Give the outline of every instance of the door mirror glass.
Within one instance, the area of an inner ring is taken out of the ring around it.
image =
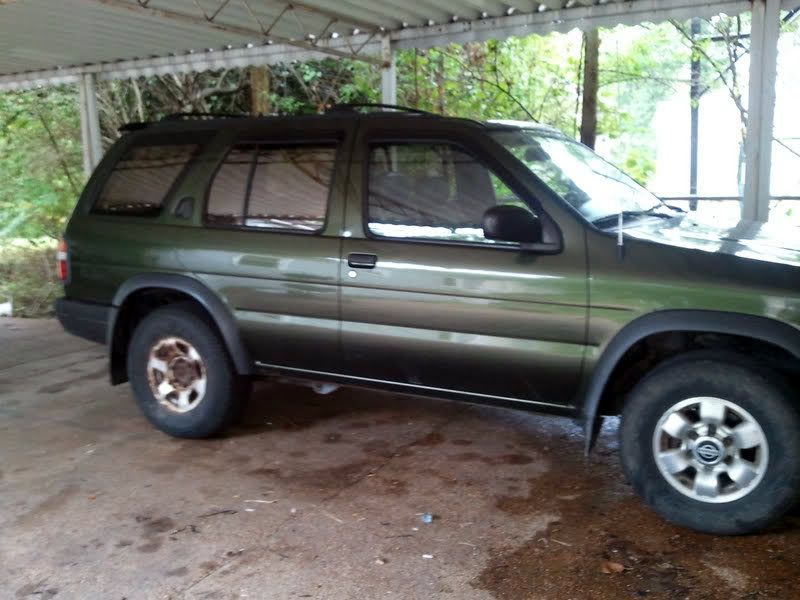
[[[525,244],[539,244],[543,242],[543,235],[541,223],[538,217],[526,209],[515,205],[507,204],[491,207],[484,213],[482,222],[484,237],[488,239]]]

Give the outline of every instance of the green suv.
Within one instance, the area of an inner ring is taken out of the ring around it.
[[[793,507],[800,491],[800,418],[797,391],[800,350],[800,235],[781,240],[768,227],[744,223],[732,230],[711,227],[660,201],[610,164],[556,130],[524,122],[477,122],[410,111],[341,107],[323,116],[252,118],[177,115],[157,123],[129,125],[91,177],[67,227],[58,258],[66,292],[55,308],[65,330],[108,345],[112,384],[129,381],[141,410],[156,427],[176,437],[214,436],[235,419],[254,377],[278,374],[296,379],[361,385],[579,417],[585,423],[588,452],[604,415],[621,415],[621,460],[629,481],[648,504],[674,523],[709,532],[729,534],[759,530]]]

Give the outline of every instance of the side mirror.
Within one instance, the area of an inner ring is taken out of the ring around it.
[[[485,239],[512,242],[523,244],[543,244],[543,235],[542,226],[539,218],[529,211],[519,206],[511,205],[499,205],[489,209],[484,213],[482,223]]]

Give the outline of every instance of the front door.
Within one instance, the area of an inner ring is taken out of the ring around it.
[[[497,204],[512,203],[540,213],[545,208],[496,158],[484,155],[479,136],[457,134],[434,122],[425,126],[425,138],[412,138],[400,131],[372,130],[367,122],[359,135],[351,180],[357,192],[348,197],[341,267],[342,297],[342,342],[346,368],[350,376],[396,382],[417,389],[465,392],[487,400],[514,400],[545,405],[570,405],[580,375],[585,347],[586,311],[586,260],[582,229],[566,217],[562,226],[563,248],[555,256],[522,251],[517,244],[485,240],[481,224],[484,211]]]

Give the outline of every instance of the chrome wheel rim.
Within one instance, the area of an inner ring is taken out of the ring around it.
[[[734,402],[716,397],[695,397],[678,402],[665,412],[656,426],[653,437],[653,449],[656,465],[663,476],[674,488],[692,499],[709,503],[726,503],[742,498],[756,488],[766,472],[768,461],[768,444],[762,428],[752,415]]]
[[[160,340],[154,344],[150,351],[147,364],[147,375],[151,391],[159,403],[173,411],[183,413],[193,410],[204,398],[207,385],[207,371],[205,362],[197,350],[186,340],[176,337],[168,337]]]

